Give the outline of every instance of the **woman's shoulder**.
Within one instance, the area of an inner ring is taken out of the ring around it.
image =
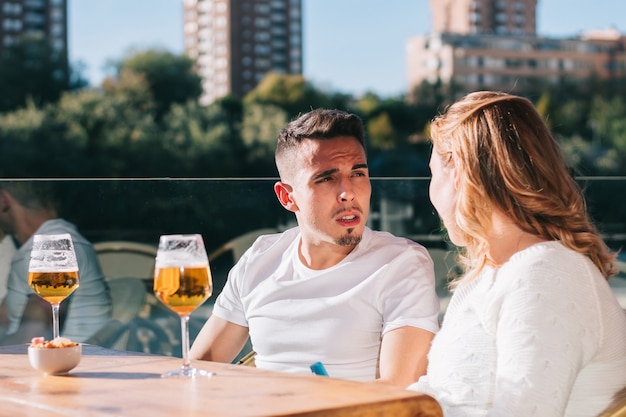
[[[569,248],[557,241],[549,241],[535,244],[515,254],[498,270],[498,278],[500,282],[509,285],[517,285],[521,283],[527,288],[546,287],[560,288],[565,286],[571,289],[576,287],[587,288],[590,284],[605,281],[601,273],[588,257]],[[501,279],[508,276],[507,280]]]
[[[533,245],[525,249],[514,254],[504,266],[512,265],[516,268],[537,268],[546,267],[550,268],[571,266],[576,267],[582,263],[586,263],[587,257],[567,247],[558,241],[545,241]]]

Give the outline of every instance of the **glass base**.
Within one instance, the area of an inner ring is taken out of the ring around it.
[[[192,379],[198,377],[210,377],[216,374],[206,370],[189,367],[181,367],[179,369],[162,374],[160,378],[183,378]]]

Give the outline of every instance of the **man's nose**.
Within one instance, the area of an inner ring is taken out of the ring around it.
[[[347,201],[352,201],[355,197],[355,195],[353,187],[349,179],[347,179],[343,181],[342,180],[341,187],[338,197],[339,196],[340,201],[344,202]]]

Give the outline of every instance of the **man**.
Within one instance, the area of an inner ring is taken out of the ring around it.
[[[3,305],[8,313],[6,334],[0,341],[3,344],[25,343],[38,336],[50,336],[52,324],[51,305],[36,295],[28,285],[28,269],[34,234],[54,234],[69,233],[73,241],[78,263],[80,283],[78,289],[61,303],[61,335],[77,342],[83,342],[111,319],[112,310],[109,292],[95,252],[92,246],[78,231],[74,225],[62,219],[58,218],[50,185],[31,181],[2,181],[0,185],[0,228],[7,234],[11,234],[20,246],[12,258],[7,287],[7,293]]]
[[[5,234],[0,227],[0,305],[6,295],[7,289],[7,281],[10,268],[11,260],[16,249],[11,236]]]
[[[282,206],[295,214],[299,226],[282,233],[260,237],[231,270],[226,286],[217,299],[211,316],[195,340],[190,354],[190,358],[227,362],[232,361],[250,336],[258,368],[307,373],[311,364],[322,361],[331,377],[365,381],[376,380],[405,387],[426,371],[426,355],[438,324],[439,303],[435,292],[433,264],[426,250],[416,243],[367,228],[371,191],[364,141],[363,124],[357,116],[336,110],[314,110],[289,123],[279,135],[275,156],[280,179],[273,188]]]

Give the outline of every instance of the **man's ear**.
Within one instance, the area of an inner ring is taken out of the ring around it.
[[[297,205],[293,199],[291,194],[293,190],[291,186],[283,182],[279,181],[274,184],[274,190],[277,197],[281,205],[286,209],[292,212],[298,211]]]

